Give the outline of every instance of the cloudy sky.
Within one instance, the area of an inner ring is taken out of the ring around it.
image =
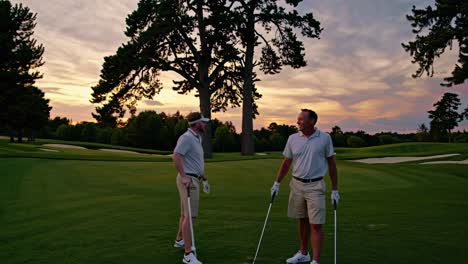
[[[404,17],[410,12],[412,5],[422,7],[433,4],[434,0],[334,0],[320,1],[305,0],[299,8],[303,11],[313,11],[324,27],[320,40],[305,40],[307,67],[297,70],[286,68],[279,74],[271,76],[260,75],[261,81],[257,86],[264,97],[258,102],[261,115],[253,122],[256,129],[272,122],[294,124],[299,108],[315,109],[319,115],[319,127],[326,131],[336,124],[346,130],[364,130],[368,132],[391,131],[409,132],[415,130],[419,123],[428,123],[427,112],[443,93],[448,91],[458,93],[465,107],[468,103],[468,83],[450,89],[439,86],[443,77],[450,73],[456,60],[457,48],[443,56],[435,65],[436,75],[432,78],[411,79],[411,75],[417,68],[411,64],[411,58],[401,49],[401,43],[412,39],[411,27]],[[105,1],[101,0],[15,0],[14,3],[22,3],[38,14],[35,36],[46,48],[44,58],[46,63],[41,69],[45,76],[37,85],[45,92],[53,107],[51,116],[69,117],[74,121],[92,121],[91,113],[95,107],[89,101],[91,97],[91,87],[97,83],[104,57],[115,53],[116,49],[127,40],[124,34],[126,16],[136,8],[138,0]],[[170,89],[171,81],[178,75],[168,73],[162,77],[165,89],[151,101],[145,100],[138,105],[138,110],[155,110],[159,112],[173,113],[179,109],[183,114],[198,110],[198,100],[190,95],[178,95]],[[230,109],[226,112],[214,114],[218,119],[233,121],[239,131],[241,127],[241,109]],[[464,122],[461,127],[468,129],[468,122]]]

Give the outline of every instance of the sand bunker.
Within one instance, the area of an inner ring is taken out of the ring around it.
[[[391,164],[405,162],[422,160],[433,159],[442,158],[460,155],[461,154],[445,154],[443,155],[428,156],[420,157],[403,157],[405,156],[399,157],[393,157],[375,158],[371,158],[356,160],[352,160],[353,162],[357,162],[369,164]]]
[[[47,147],[61,148],[74,149],[86,149],[86,148],[79,146],[72,145],[60,144],[45,144],[42,146]]]
[[[43,148],[39,148],[39,150],[49,152],[60,152],[58,150],[48,149]]]
[[[97,149],[101,151],[111,152],[118,153],[135,154],[143,154],[145,153],[140,153],[133,151],[126,150],[114,149]]]
[[[420,164],[468,164],[468,160],[464,160],[462,161],[438,161],[426,162]]]

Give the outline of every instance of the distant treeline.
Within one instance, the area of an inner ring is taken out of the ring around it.
[[[101,127],[95,122],[84,122],[73,124],[66,118],[56,117],[48,121],[47,125],[37,132],[34,137],[72,141],[83,141],[150,149],[167,150],[173,149],[179,136],[187,130],[189,124],[179,112],[172,115],[150,111],[144,111],[122,123],[116,128],[109,128]],[[443,133],[431,131],[421,125],[416,133],[404,134],[384,132],[371,135],[363,131],[351,132],[343,132],[339,126],[333,127],[330,134],[336,147],[362,147],[407,142],[448,142],[448,136]],[[297,132],[297,127],[283,124],[272,123],[266,128],[262,128],[254,131],[255,148],[257,152],[270,151],[282,151],[289,135]],[[212,128],[213,147],[215,152],[240,152],[241,138],[232,122],[222,122],[217,119],[211,120]],[[453,142],[468,142],[468,132],[452,132]],[[0,133],[7,135],[6,128],[0,128]]]

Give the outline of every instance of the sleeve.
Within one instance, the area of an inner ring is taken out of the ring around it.
[[[190,142],[187,137],[182,135],[183,136],[180,136],[177,142],[176,146],[174,150],[174,154],[176,153],[181,155],[184,156],[186,155],[190,147]]]
[[[283,152],[283,156],[286,158],[291,159],[293,158],[293,154],[291,146],[291,137],[290,135],[287,141],[286,145]]]
[[[325,151],[326,157],[330,157],[334,155],[335,155],[335,153],[332,140],[330,135],[328,134],[327,133],[328,137]]]

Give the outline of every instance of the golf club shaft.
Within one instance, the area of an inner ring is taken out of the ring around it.
[[[192,252],[193,250],[195,257],[196,255],[196,251],[195,242],[193,226],[192,220],[191,205],[190,187],[187,187],[188,199],[188,209],[189,221],[191,234],[192,246]]]
[[[334,235],[334,264],[338,263],[337,262],[337,205],[335,201],[334,202]]]
[[[276,193],[274,193],[271,198],[271,199],[267,213],[264,224],[261,234],[260,238],[256,251],[252,264],[255,264],[256,259],[260,248],[264,233],[264,232],[266,228],[267,223],[271,209],[274,199],[276,195]]]

